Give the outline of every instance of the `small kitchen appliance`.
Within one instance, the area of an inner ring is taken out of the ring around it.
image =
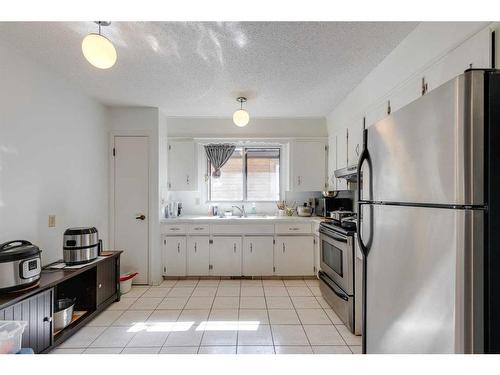
[[[342,220],[348,217],[352,217],[354,214],[352,211],[338,210],[334,211],[331,211],[329,217],[335,221],[336,223],[340,224]]]
[[[41,266],[41,250],[30,242],[25,240],[14,240],[0,245],[0,292],[10,292],[22,289],[35,285],[40,280]]]
[[[98,235],[98,230],[94,227],[80,227],[76,228],[69,228],[64,232],[63,247],[63,258],[65,263],[69,265],[83,264],[94,260],[99,256],[102,250],[102,240],[99,240]]]
[[[341,210],[352,211],[353,205],[353,201],[351,198],[327,197],[323,197],[322,200],[323,212],[322,216],[326,217],[330,217],[330,212],[335,211]]]
[[[312,216],[313,212],[313,208],[312,207],[307,205],[307,203],[304,203],[303,206],[298,206],[297,209],[297,215],[301,217],[308,217]]]

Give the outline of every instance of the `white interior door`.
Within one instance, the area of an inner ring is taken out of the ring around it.
[[[138,284],[147,284],[148,280],[149,242],[148,244],[149,220],[148,204],[149,198],[149,153],[148,136],[114,136],[115,155],[114,160],[114,227],[115,249],[124,251],[121,258],[121,273],[134,271],[140,273],[133,281]]]

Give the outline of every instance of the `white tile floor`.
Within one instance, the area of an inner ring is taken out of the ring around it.
[[[82,353],[131,354],[135,353],[210,354],[346,354],[361,352],[361,337],[352,335],[322,297],[316,280],[166,280],[158,287],[135,287],[118,302],[112,305],[68,340],[52,351],[52,353]]]

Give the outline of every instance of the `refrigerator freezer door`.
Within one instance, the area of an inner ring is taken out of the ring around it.
[[[364,219],[361,227],[363,241],[369,245],[366,267],[365,353],[458,353],[480,351],[479,347],[471,348],[473,337],[481,342],[482,333],[480,327],[472,325],[473,315],[481,316],[481,294],[475,294],[482,289],[479,272],[475,274],[479,280],[477,285],[473,281],[473,267],[480,268],[481,260],[476,258],[472,263],[471,254],[481,254],[482,239],[480,230],[484,211],[385,205],[363,205],[362,212]]]
[[[484,205],[483,188],[484,141],[483,108],[483,72],[470,71],[446,83],[399,110],[383,120],[368,128],[367,147],[371,162],[371,176],[366,176],[367,162],[363,167],[363,186],[362,199],[372,201],[451,205]],[[370,183],[372,192],[368,192]]]

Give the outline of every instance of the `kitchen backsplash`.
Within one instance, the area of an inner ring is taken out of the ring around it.
[[[207,215],[208,213],[210,204],[205,202],[202,198],[200,192],[182,192],[176,191],[166,193],[167,201],[175,201],[182,202],[182,213],[186,215]],[[317,198],[320,203],[322,195],[321,192],[285,192],[284,200],[291,205],[294,201],[299,205],[309,201],[309,198]],[[255,202],[256,210],[257,214],[267,214],[271,215],[277,213],[277,208],[275,202]],[[219,210],[230,209],[233,203],[218,203]],[[254,202],[246,202],[245,206],[247,213],[251,213],[252,203]],[[242,204],[236,203],[237,206]]]

